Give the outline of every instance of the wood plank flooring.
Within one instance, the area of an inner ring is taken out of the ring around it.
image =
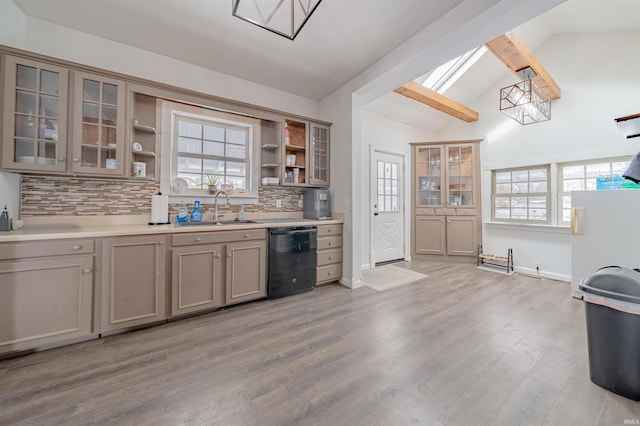
[[[11,359],[0,362],[0,425],[74,425],[97,424],[132,425],[429,425],[612,425],[639,424],[640,404],[606,391],[590,382],[583,302],[570,297],[569,283],[478,270],[472,265],[414,261],[399,265],[428,275],[426,279],[379,293],[366,287],[352,291],[338,285],[323,286],[312,292],[286,298],[256,302],[146,329]]]

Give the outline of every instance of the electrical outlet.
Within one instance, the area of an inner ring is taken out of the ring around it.
[[[536,272],[539,274],[541,269],[541,262],[537,261],[535,263]]]
[[[277,199],[275,203],[276,208],[280,208],[282,207],[282,203],[280,199]]]

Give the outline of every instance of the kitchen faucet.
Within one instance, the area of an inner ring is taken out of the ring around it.
[[[214,221],[216,225],[221,225],[220,220],[219,222],[218,205],[218,196],[222,193],[225,197],[228,204],[229,198],[227,192],[220,190],[218,191],[217,191],[215,195],[214,216]]]

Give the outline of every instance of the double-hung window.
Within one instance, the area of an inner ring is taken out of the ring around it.
[[[170,179],[182,178],[189,185],[185,195],[207,196],[208,182],[215,181],[219,189],[225,189],[232,195],[244,194],[242,195],[257,197],[257,175],[255,167],[259,165],[257,159],[259,154],[257,150],[260,125],[258,119],[227,113],[205,108],[169,102],[163,104],[163,119],[170,121],[170,141],[171,147],[170,172]]]
[[[623,175],[630,163],[629,157],[621,157],[619,158],[601,159],[586,161],[559,164],[558,168],[559,186],[558,201],[559,209],[558,215],[560,224],[567,224],[570,222],[571,200],[571,191],[592,190],[597,190],[597,176]]]
[[[549,183],[550,169],[548,165],[530,167],[494,170],[492,174],[492,220],[499,221],[520,222],[546,224],[550,223],[550,187]]]

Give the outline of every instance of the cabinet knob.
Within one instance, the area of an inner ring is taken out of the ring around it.
[[[65,159],[66,158],[61,156],[56,159],[59,161],[64,161]]]
[[[81,160],[77,157],[73,157],[73,162],[78,162]]]
[[[193,241],[198,242],[202,241],[201,240],[201,239],[202,238],[198,237]]]
[[[249,235],[248,233],[244,235],[244,238],[250,238],[250,233]]]
[[[162,240],[158,242],[158,245],[162,246],[166,243]]]
[[[228,257],[232,257],[232,253],[231,252],[227,254]]]
[[[328,271],[328,275],[332,275],[334,273],[332,271]]]
[[[90,268],[86,268],[88,269],[85,269],[84,268],[83,273],[88,273],[92,272],[92,269]]]
[[[80,245],[74,245],[72,248],[72,250],[79,250],[83,247]]]
[[[329,246],[333,245],[333,244],[330,240],[328,243]]]
[[[331,227],[330,229],[329,227],[327,230],[328,233],[331,233],[332,231]]]
[[[218,259],[222,257],[221,256],[220,254],[216,254],[214,257]]]
[[[328,259],[331,260],[333,259],[333,256],[329,256]]]

